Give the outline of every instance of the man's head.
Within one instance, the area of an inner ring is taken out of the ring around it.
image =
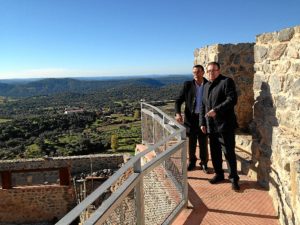
[[[220,74],[220,64],[216,62],[210,62],[209,64],[208,62],[207,69],[207,76],[209,81],[214,81]]]
[[[199,65],[195,65],[193,68],[193,76],[195,81],[199,84],[201,84],[203,80],[204,70],[203,66]]]

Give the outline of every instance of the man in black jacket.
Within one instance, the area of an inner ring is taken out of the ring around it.
[[[220,182],[224,180],[224,172],[222,168],[222,151],[223,151],[227,162],[229,173],[229,178],[232,183],[232,190],[240,190],[238,182],[239,178],[237,171],[237,167],[235,151],[235,130],[237,127],[236,117],[234,111],[234,107],[237,102],[237,96],[235,84],[233,80],[220,74],[220,65],[215,62],[210,62],[207,67],[208,82],[204,85],[202,105],[202,109],[200,113],[200,122],[202,133],[208,133],[210,141],[210,148],[212,161],[215,172],[215,176],[209,182],[213,184]]]
[[[199,143],[200,155],[200,168],[206,173],[208,173],[207,162],[208,162],[207,139],[206,135],[200,130],[199,121],[199,114],[201,109],[202,103],[202,95],[204,83],[208,81],[203,77],[204,73],[204,67],[200,65],[195,65],[193,68],[193,80],[185,82],[181,91],[175,103],[176,120],[182,124],[183,120],[181,113],[181,106],[183,102],[185,102],[184,117],[184,124],[186,128],[187,135],[189,138],[189,164],[187,169],[190,171],[195,168],[197,159],[195,155],[196,151],[197,139]]]

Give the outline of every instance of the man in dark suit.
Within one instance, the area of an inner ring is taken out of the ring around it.
[[[195,168],[197,159],[195,153],[196,153],[197,139],[199,143],[200,155],[200,168],[206,173],[208,173],[208,169],[207,164],[208,160],[207,139],[206,135],[200,130],[199,121],[199,114],[201,109],[202,103],[202,97],[203,87],[207,80],[203,78],[204,72],[203,66],[199,65],[195,65],[193,68],[193,80],[185,82],[181,91],[175,103],[176,120],[182,124],[183,120],[181,113],[181,106],[185,101],[184,118],[184,124],[186,128],[187,135],[189,138],[189,164],[187,169],[190,171]]]
[[[237,167],[235,151],[235,130],[237,127],[236,117],[234,111],[234,107],[237,102],[237,96],[235,84],[233,80],[220,74],[220,65],[216,62],[210,62],[207,67],[208,82],[204,86],[202,102],[202,109],[200,113],[200,122],[202,133],[209,133],[211,157],[215,172],[215,176],[209,182],[213,184],[218,183],[224,180],[224,172],[222,168],[222,151],[223,151],[227,162],[229,173],[229,178],[232,183],[232,189],[236,191],[240,189],[238,182],[239,178],[237,171]]]

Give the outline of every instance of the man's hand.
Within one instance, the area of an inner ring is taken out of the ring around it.
[[[200,128],[203,133],[206,134],[207,132],[206,127],[205,126],[201,126]]]
[[[183,119],[181,114],[177,113],[176,114],[175,118],[177,122],[182,123],[183,123]]]
[[[205,116],[208,117],[212,117],[213,119],[216,115],[216,113],[213,109],[211,110],[208,112],[207,112]]]

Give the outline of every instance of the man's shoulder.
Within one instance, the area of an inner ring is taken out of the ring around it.
[[[184,86],[189,86],[193,85],[193,80],[188,80],[190,81],[185,81],[184,84]]]
[[[183,83],[187,84],[193,84],[194,80],[188,80]]]
[[[220,74],[220,76],[219,74],[220,80],[233,80],[231,77]]]
[[[221,75],[220,76],[219,84],[220,86],[235,87],[235,82],[233,78],[227,76]]]

